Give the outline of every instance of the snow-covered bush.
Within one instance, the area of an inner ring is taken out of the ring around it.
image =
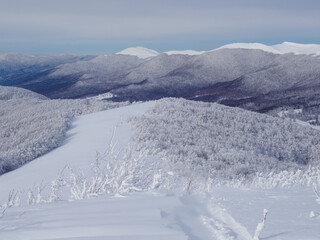
[[[0,207],[0,217],[4,215],[7,210],[8,209],[12,207],[19,206],[20,204],[20,198],[17,191],[13,190],[11,190],[8,196],[8,198],[6,202]]]
[[[128,150],[115,153],[109,150],[102,154],[97,154],[96,159],[92,162],[91,171],[84,173],[82,169],[76,169],[66,165],[60,172],[57,177],[50,184],[35,186],[27,191],[27,196],[23,196],[28,205],[43,203],[48,203],[63,200],[79,200],[89,198],[94,198],[98,196],[107,194],[111,195],[126,194],[138,191],[145,191],[158,188],[159,186],[163,187],[163,175],[159,174],[160,167],[158,163],[145,157],[141,154],[135,153],[128,149]]]
[[[46,100],[31,98],[17,98],[19,99],[0,100],[0,174],[10,171],[46,153],[59,145],[63,139],[73,117],[94,112],[122,106],[129,103],[116,103],[86,99],[70,100]]]
[[[320,203],[320,194],[319,192],[316,184],[314,184],[313,187],[314,192],[316,196],[316,200],[319,205]],[[309,218],[315,218],[320,217],[320,212],[311,211],[309,216],[311,217]]]
[[[141,163],[142,159],[138,156],[135,157],[125,154],[121,156],[118,155],[110,156],[106,159],[97,159],[94,167],[92,176],[88,177],[83,174],[83,173],[72,170],[70,175],[67,179],[67,186],[70,190],[71,195],[71,199],[76,200],[87,198],[92,198],[104,194],[125,194],[134,191],[143,191],[146,186],[146,182],[142,183],[142,177],[139,170],[143,166]]]
[[[234,180],[248,182],[255,179],[257,175],[266,177],[270,174],[277,174],[283,171],[294,172],[298,169],[304,169],[309,165],[317,165],[320,161],[320,132],[311,128],[300,126],[292,121],[272,117],[267,115],[255,113],[236,108],[232,108],[217,104],[196,102],[179,99],[163,99],[146,114],[131,120],[135,134],[133,139],[136,143],[136,150],[143,150],[177,166],[181,166],[187,174],[200,175],[209,178],[229,181]]]
[[[320,205],[320,193],[319,192],[316,184],[314,184],[313,189],[314,187],[314,191],[317,197],[317,201]]]

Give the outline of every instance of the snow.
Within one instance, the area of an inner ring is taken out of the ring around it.
[[[280,117],[283,117],[290,113],[290,111],[288,110],[282,110],[284,111],[280,111],[276,114]],[[302,113],[303,109],[294,109],[291,111],[295,114],[297,114]]]
[[[245,49],[254,49],[272,53],[275,54],[284,54],[288,53],[301,54],[313,55],[320,56],[320,44],[302,44],[290,42],[282,42],[284,43],[273,45],[267,45],[260,43],[236,43],[228,44],[212,50],[208,51],[183,50],[172,50],[164,52],[165,54],[170,55],[189,55],[191,56],[200,55],[204,53],[215,51],[223,49],[238,49],[236,48]],[[161,53],[154,50],[149,49],[142,47],[131,47],[133,48],[128,48],[116,53],[117,54],[136,56],[142,59],[145,59],[157,56]]]
[[[277,50],[272,48],[272,46],[268,46],[260,43],[231,43],[233,44],[228,44],[213,50],[214,51],[222,49],[233,49],[237,48],[244,49],[255,49],[262,50],[266,52],[270,52],[276,54],[281,54],[281,52]]]
[[[7,101],[15,99],[26,99],[24,100],[30,99],[34,99],[43,100],[47,99],[45,96],[38,94],[29,90],[16,87],[12,87],[0,86],[0,100],[3,100]]]
[[[189,199],[172,195],[137,194],[121,198],[107,197],[96,199],[71,202],[58,202],[54,204],[48,204],[29,207],[22,209],[16,208],[9,212],[5,219],[0,219],[1,224],[0,239],[29,240],[44,239],[63,239],[67,240],[76,239],[96,240],[101,239],[115,239],[119,240],[130,239],[145,240],[143,239],[165,240],[180,240],[195,239],[196,236],[202,239],[211,239],[209,230],[202,224],[200,214],[202,209],[196,209],[192,204],[196,202]]]
[[[301,54],[316,55],[320,55],[320,44],[301,44],[290,42],[284,42],[281,44],[273,45],[272,48],[279,51],[283,54],[288,53]]]
[[[314,181],[313,174],[309,175],[308,164],[318,166],[319,161],[318,142],[320,133],[310,128],[300,126],[288,120],[281,119],[246,111],[242,109],[232,108],[217,104],[196,102],[180,99],[165,99],[157,101],[157,106],[140,118],[136,118],[131,121],[135,131],[133,138],[137,144],[139,150],[143,149],[151,155],[157,156],[167,162],[175,163],[173,169],[179,163],[185,167],[185,172],[181,175],[180,179],[191,173],[189,169],[197,169],[196,175],[211,179],[215,185],[222,184],[223,179],[228,182],[232,179],[244,186],[245,182],[255,185],[259,182],[259,187],[265,178],[265,187],[269,187],[270,181],[278,179],[275,175],[271,178],[269,174],[289,172],[293,175],[285,181],[280,177],[280,185],[290,182],[297,186],[297,180],[294,176],[298,169],[303,170],[306,174],[304,179],[310,182]],[[204,179],[194,185],[198,187],[203,186]],[[306,163],[306,157],[300,153],[309,153]],[[311,136],[315,136],[312,140],[308,140]],[[299,149],[293,153],[291,149]]]
[[[313,211],[319,212],[320,206],[316,201],[316,197],[311,187],[309,188],[291,188],[285,189],[281,188],[269,189],[245,189],[223,188],[217,188],[214,192],[214,197],[213,202],[228,212],[233,217],[235,221],[241,224],[247,231],[253,235],[259,222],[261,222],[263,215],[263,210],[268,208],[268,213],[264,228],[261,233],[260,239],[289,240],[314,239],[320,239],[320,232],[319,227],[320,221],[320,217],[314,218],[310,218],[310,212]]]
[[[320,217],[309,218],[310,211],[319,211],[320,207],[316,202],[312,189],[274,189],[270,190],[250,189],[217,188],[210,194],[200,194],[187,195],[156,193],[137,193],[119,197],[105,196],[97,198],[71,202],[61,201],[50,204],[41,204],[30,206],[10,208],[0,220],[0,239],[11,240],[62,239],[66,240],[77,239],[95,240],[102,239],[117,239],[121,240],[128,239],[205,240],[215,239],[224,240],[252,240],[258,223],[261,223],[262,215],[265,208],[269,210],[268,215],[260,234],[260,239],[289,240],[299,240],[304,239],[315,240],[320,238],[319,226],[320,222]]]
[[[130,138],[131,133],[130,125],[126,123],[126,119],[143,113],[149,108],[153,106],[155,102],[147,102],[149,103],[137,104],[133,107],[123,107],[91,114],[85,115],[75,119],[70,129],[67,133],[67,137],[62,146],[54,150],[49,153],[38,158],[16,170],[0,176],[0,187],[1,191],[0,198],[0,203],[4,202],[8,196],[9,192],[13,189],[24,192],[30,188],[37,186],[41,183],[48,184],[57,177],[60,171],[67,165],[75,169],[82,168],[80,169],[87,170],[95,159],[97,152],[101,153],[105,153],[115,130],[116,134],[115,140],[117,144],[116,148],[120,150],[126,149]]]
[[[102,195],[96,198],[73,201],[57,201],[52,203],[29,205],[9,208],[0,219],[0,240],[11,240],[61,239],[68,240],[133,239],[142,240],[147,239],[164,240],[208,240],[212,239],[227,240],[252,240],[257,224],[261,223],[263,215],[263,209],[269,209],[268,215],[260,235],[260,239],[283,240],[320,239],[320,218],[317,214],[320,210],[320,206],[317,202],[315,194],[311,188],[277,188],[267,189],[216,187],[209,193],[198,194],[194,193],[188,194],[184,192],[148,192],[132,193],[121,196]],[[16,170],[0,176],[0,202],[6,201],[10,190],[15,189],[23,194],[23,190],[42,183],[47,184],[57,177],[58,172],[67,165],[89,171],[89,166],[95,158],[97,151],[103,153],[110,144],[111,138],[116,143],[115,148],[122,150],[127,148],[132,134],[130,124],[126,121],[131,117],[144,115],[147,110],[155,106],[155,102],[146,102],[78,117],[74,121],[62,146]],[[314,212],[314,217],[310,218],[310,212]]]
[[[106,93],[100,94],[96,96],[90,97],[87,98],[89,99],[104,100],[109,99],[117,96],[111,93],[112,92],[108,92]]]
[[[199,55],[204,53],[207,51],[203,51],[187,50],[174,50],[170,51],[164,52],[165,53],[168,55],[191,55],[191,56],[195,55]]]
[[[317,130],[320,131],[320,126],[310,124],[310,123],[296,119],[296,122],[301,125],[303,126],[312,128]]]
[[[290,42],[282,42],[284,43],[269,46],[264,44],[258,43],[234,43],[225,45],[219,48],[212,50],[214,51],[222,49],[232,49],[236,48],[245,49],[257,49],[276,54],[284,54],[289,53],[300,54],[315,55],[320,56],[320,44],[301,44]]]
[[[151,49],[149,49],[142,47],[130,47],[132,48],[127,48],[121,51],[116,53],[116,54],[120,54],[125,55],[135,56],[139,58],[145,59],[159,55],[160,54],[156,51]]]

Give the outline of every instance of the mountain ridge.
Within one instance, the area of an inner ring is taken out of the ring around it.
[[[200,101],[217,102],[232,106],[236,106],[255,111],[266,112],[279,108],[293,108],[320,107],[320,103],[317,99],[320,94],[320,59],[313,54],[284,53],[296,48],[298,52],[316,52],[318,45],[306,45],[285,42],[279,45],[268,46],[261,44],[237,44],[227,45],[220,49],[205,52],[185,51],[177,51],[157,54],[156,56],[143,58],[135,56],[135,48],[130,49],[129,54],[116,54],[93,56],[71,56],[43,58],[33,57],[31,62],[4,62],[0,67],[0,85],[21,87],[41,94],[51,98],[83,98],[96,96],[102,94],[108,96],[108,100],[117,101],[137,101],[154,100],[166,97],[181,97]],[[143,47],[142,52],[153,52]]]

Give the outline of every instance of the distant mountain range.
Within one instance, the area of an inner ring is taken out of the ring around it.
[[[217,49],[202,52],[190,50],[180,51],[171,51],[163,53],[141,47],[129,48],[115,54],[95,56],[77,56],[69,55],[45,57],[35,57],[16,54],[8,54],[0,55],[0,85],[21,87],[44,95],[50,98],[79,98],[90,97],[99,95],[115,101],[139,101],[157,99],[165,97],[182,97],[188,99],[221,103],[227,105],[240,107],[261,112],[266,112],[281,107],[318,107],[320,103],[320,45],[312,44],[300,44],[286,42],[277,45],[269,46],[257,43],[238,43],[226,45]]]
[[[272,53],[279,54],[293,53],[295,54],[320,55],[320,44],[301,44],[290,42],[282,42],[284,43],[269,46],[264,44],[258,43],[234,43],[225,45],[216,49],[211,50],[207,51],[183,50],[175,50],[164,52],[168,55],[180,54],[185,55],[198,55],[222,49],[233,49],[237,48],[244,49],[250,49],[261,50]],[[145,58],[154,57],[160,54],[160,53],[154,50],[149,49],[141,47],[134,48],[128,48],[115,54],[120,54],[127,55],[136,56],[140,58]]]

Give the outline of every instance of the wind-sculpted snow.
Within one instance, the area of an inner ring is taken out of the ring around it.
[[[5,100],[0,99],[0,137],[1,141],[0,148],[0,174],[10,171],[46,153],[56,147],[60,145],[70,124],[71,117],[76,116],[126,105],[126,103],[115,103],[91,100],[42,100],[45,98],[34,98],[35,94],[28,98],[24,94],[25,98],[18,99],[16,92],[30,92],[14,88],[1,88],[0,96],[5,96]],[[12,99],[8,99],[8,92],[13,92]]]
[[[203,175],[213,179],[236,180],[244,180],[248,182],[258,176],[266,176],[271,173],[301,169],[305,169],[309,166],[320,164],[320,132],[311,128],[300,126],[293,121],[285,120],[217,104],[196,102],[185,100],[166,99],[160,101],[153,109],[143,116],[131,119],[135,133],[133,140],[137,143],[137,150],[146,150],[149,154],[153,154],[175,165],[175,166],[192,175]]]

